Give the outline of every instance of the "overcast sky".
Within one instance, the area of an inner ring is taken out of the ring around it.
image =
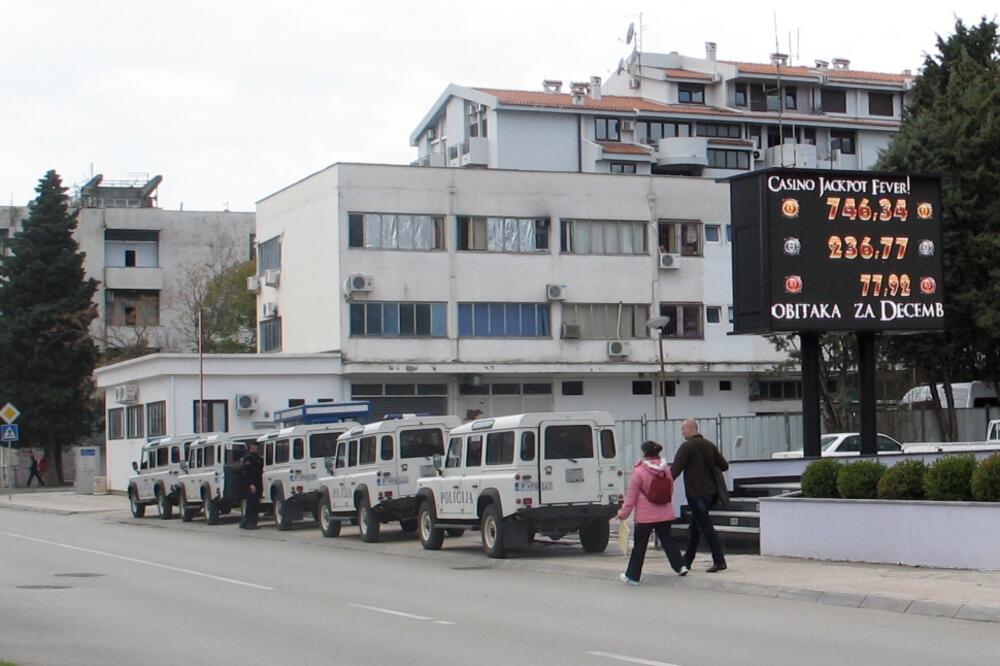
[[[592,74],[606,78],[631,48],[623,42],[627,27],[643,11],[643,50],[704,57],[704,41],[717,41],[719,59],[764,62],[775,47],[775,11],[782,51],[790,50],[802,64],[846,56],[854,69],[894,72],[921,67],[923,53],[934,50],[935,34],[951,35],[956,15],[968,24],[996,16],[997,1],[942,0],[925,9],[913,2],[680,2],[619,0],[559,2],[508,0],[481,2],[312,0],[273,2],[253,0],[175,0],[165,3],[112,0],[0,0],[4,36],[0,41],[0,202],[24,205],[34,196],[33,187],[46,170],[56,168],[67,185],[84,183],[93,171],[114,180],[161,174],[160,207],[190,210],[253,210],[256,201],[333,162],[409,163],[417,156],[408,139],[411,131],[448,84],[540,89],[542,79],[587,80]]]

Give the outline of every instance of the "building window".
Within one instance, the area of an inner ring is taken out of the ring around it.
[[[721,230],[720,225],[705,225],[704,228],[706,243],[716,243],[720,242],[721,234]]]
[[[732,226],[731,224],[727,224],[726,226],[725,224],[726,234],[726,241],[730,243],[732,243]]]
[[[648,255],[646,235],[646,223],[638,221],[598,220],[574,220],[562,219],[561,224],[561,251],[566,254],[611,255]]]
[[[673,380],[666,380],[668,381],[660,382],[659,395],[669,397],[675,397],[676,395],[677,386],[678,382]]]
[[[610,173],[615,174],[636,174],[636,163],[620,162],[611,162],[609,166]]]
[[[760,380],[751,382],[750,393],[750,400],[800,400],[802,396],[802,389],[801,382],[796,380]]]
[[[107,431],[109,440],[119,440],[124,438],[124,408],[115,408],[107,411]]]
[[[678,103],[705,104],[705,86],[694,84],[679,84],[678,91]]]
[[[599,141],[611,141],[615,142],[620,141],[620,120],[617,118],[609,118],[599,117],[595,119],[595,138]]]
[[[119,229],[106,229],[104,233],[105,243],[105,267],[158,267],[158,231]]]
[[[550,337],[550,311],[548,303],[458,303],[458,337],[485,337],[518,338]]]
[[[281,265],[281,237],[277,236],[260,244],[258,248],[258,275],[262,275],[266,270],[273,269],[280,269]]]
[[[894,95],[890,93],[886,93],[868,92],[869,114],[875,116],[894,116]]]
[[[779,88],[775,85],[754,84],[750,86],[750,110],[757,112],[777,112],[780,108],[780,99]]]
[[[702,225],[697,222],[679,222],[659,221],[658,226],[658,240],[660,253],[680,254],[684,256],[702,256]]]
[[[734,91],[734,106],[747,107],[747,84],[743,83],[736,83]]]
[[[126,438],[131,439],[135,439],[144,437],[144,410],[142,405],[129,406],[126,410]]]
[[[732,324],[734,321],[734,306],[730,305],[728,307],[728,323]]]
[[[691,379],[688,383],[688,393],[690,397],[702,397],[704,394],[704,384],[703,380]]]
[[[159,326],[160,292],[153,290],[118,290],[106,289],[105,294],[106,307],[105,312],[106,322],[109,326],[118,327],[150,327]]]
[[[737,138],[742,138],[742,130],[741,125],[713,123],[698,123],[696,127],[697,136],[706,137]]]
[[[584,395],[583,381],[565,381],[561,383],[562,396],[580,396]]]
[[[635,137],[637,142],[647,144],[656,144],[660,139],[678,137],[689,137],[691,134],[690,124],[682,122],[638,121],[635,124]]]
[[[823,89],[821,92],[821,111],[829,113],[846,113],[846,92],[843,90]]]
[[[282,344],[281,335],[282,330],[281,317],[276,317],[269,319],[260,321],[258,325],[259,329],[259,347],[261,353],[281,351]]]
[[[457,220],[458,230],[458,249],[468,251],[507,252],[512,253],[547,253],[549,249],[549,234],[550,222],[548,218],[525,218],[503,217],[459,216]]]
[[[649,336],[645,325],[649,318],[649,306],[644,304],[627,304],[619,303],[591,304],[565,303],[563,307],[563,323],[580,325],[580,338],[585,339],[599,339],[603,340],[644,338]]]
[[[228,432],[228,400],[193,400],[193,417],[194,431],[199,433],[218,432]],[[202,424],[198,429],[199,419]]]
[[[653,391],[653,385],[652,381],[639,380],[641,381],[632,381],[632,395],[652,395]]]
[[[349,218],[349,246],[370,249],[393,250],[433,250],[445,248],[444,216],[404,214],[370,213],[350,213]]]
[[[447,337],[447,325],[446,303],[440,302],[434,303],[365,302],[367,303],[351,303],[350,336],[355,337]]]
[[[165,401],[157,401],[159,402],[147,403],[146,408],[147,434],[150,437],[166,435],[166,405]]]
[[[797,87],[792,86],[788,86],[784,88],[785,109],[792,110],[797,109]]]
[[[721,306],[706,306],[706,319],[707,323],[712,324],[717,324],[721,323]]]
[[[699,303],[660,303],[660,316],[669,316],[670,322],[662,330],[663,337],[680,338],[703,338],[703,314],[702,316],[703,305]]]
[[[708,166],[711,168],[748,170],[750,167],[750,156],[749,152],[743,151],[712,149],[712,148],[707,149]]]
[[[719,391],[723,392],[732,391],[732,382],[729,380],[721,380],[719,383]]]
[[[817,139],[816,128],[803,128],[802,133],[802,142],[806,144],[812,145],[816,145]]]
[[[855,154],[855,132],[847,130],[831,130],[831,151],[839,150],[843,154]]]

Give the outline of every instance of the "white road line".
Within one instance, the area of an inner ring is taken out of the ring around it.
[[[656,661],[645,659],[631,657],[602,652],[591,651],[586,653],[588,654],[624,662],[638,664],[646,666],[678,666],[667,662]]]
[[[349,606],[366,610],[422,621],[430,621],[432,618],[394,610],[352,603]],[[443,621],[436,621],[437,624],[454,624],[454,623]]]
[[[436,621],[435,620],[435,624],[444,625],[455,625],[456,623],[448,621],[440,620]]]
[[[213,575],[189,569],[176,567],[149,561],[72,545],[6,532],[0,532],[0,534],[21,539],[87,553],[116,559],[195,576],[207,578],[219,581],[266,591],[273,591],[275,588],[260,585],[253,583]]]

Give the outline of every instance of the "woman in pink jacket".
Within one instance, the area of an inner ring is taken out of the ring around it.
[[[688,572],[678,548],[670,536],[671,523],[676,517],[672,503],[673,479],[669,465],[659,457],[663,447],[654,441],[646,441],[641,445],[642,459],[634,466],[623,506],[618,513],[619,520],[625,520],[635,511],[634,545],[626,572],[619,575],[620,580],[631,585],[639,585],[643,565],[650,535],[655,531],[673,570],[680,576],[685,576]]]

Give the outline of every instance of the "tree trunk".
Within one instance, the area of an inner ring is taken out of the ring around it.
[[[63,473],[62,446],[57,445],[49,445],[45,447],[45,454],[48,464],[45,481],[46,485],[61,486],[65,484]]]

